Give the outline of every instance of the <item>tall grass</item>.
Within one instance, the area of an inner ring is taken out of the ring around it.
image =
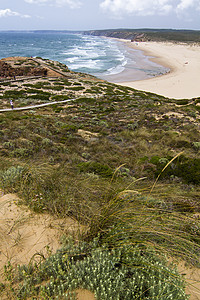
[[[112,247],[121,247],[124,243],[132,245],[142,244],[151,247],[159,253],[165,253],[170,256],[180,258],[192,264],[199,266],[200,236],[200,230],[199,221],[188,214],[179,213],[175,210],[171,209],[167,202],[157,200],[152,198],[151,195],[159,179],[160,174],[150,189],[148,194],[143,196],[139,190],[135,189],[124,189],[112,197],[109,195],[108,200],[101,208],[97,215],[93,216],[91,220],[90,227],[87,238],[91,239],[98,235],[101,242],[108,244]],[[161,173],[163,173],[170,164],[182,154],[179,153],[164,167]],[[186,203],[186,212],[188,207]],[[134,187],[135,182],[132,183]]]

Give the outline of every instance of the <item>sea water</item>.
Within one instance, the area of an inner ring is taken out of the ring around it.
[[[51,32],[15,32],[0,32],[0,58],[16,56],[40,57],[58,61],[67,65],[70,70],[74,71],[87,73],[98,77],[104,79],[117,82],[124,81],[138,80],[166,73],[168,70],[165,68],[152,62],[139,51],[127,47],[125,44],[113,39],[80,34],[81,33]]]

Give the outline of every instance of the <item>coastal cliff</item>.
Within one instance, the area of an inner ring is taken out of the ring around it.
[[[196,43],[200,43],[200,31],[194,30],[184,30],[164,29],[107,29],[103,30],[97,30],[85,31],[84,34],[88,35],[101,36],[117,38],[138,41],[168,41],[179,42]]]

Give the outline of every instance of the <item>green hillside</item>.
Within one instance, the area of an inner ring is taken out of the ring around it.
[[[198,216],[200,209],[200,134],[199,130],[200,112],[200,98],[175,100],[109,83],[88,75],[66,71],[62,64],[45,60],[39,60],[57,70],[66,74],[58,78],[46,77],[0,83],[0,109],[9,108],[9,100],[13,99],[15,110],[0,112],[0,188],[6,193],[17,193],[24,204],[37,213],[46,213],[62,217],[71,216],[88,229],[77,238],[64,237],[63,246],[55,255],[36,264],[18,267],[8,265],[5,269],[7,281],[0,285],[2,296],[6,292],[10,299],[74,299],[73,291],[78,287],[88,289],[95,293],[97,299],[181,299],[187,299],[184,289],[184,281],[173,266],[169,266],[164,256],[183,260],[192,265],[199,266],[200,240],[200,225]],[[60,101],[49,106],[20,110],[15,109],[54,101]]]
[[[186,30],[164,29],[156,29],[146,28],[142,28],[140,29],[112,29],[98,30],[86,31],[85,34],[89,34],[99,36],[104,36],[118,38],[134,40],[136,39],[146,41],[167,41],[178,42],[195,43],[199,43],[200,41],[200,31],[198,30]]]

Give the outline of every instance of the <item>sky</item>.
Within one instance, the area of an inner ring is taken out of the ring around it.
[[[87,30],[104,29],[127,28],[160,28],[183,29],[191,29],[200,30],[200,0],[0,0],[0,30]]]

